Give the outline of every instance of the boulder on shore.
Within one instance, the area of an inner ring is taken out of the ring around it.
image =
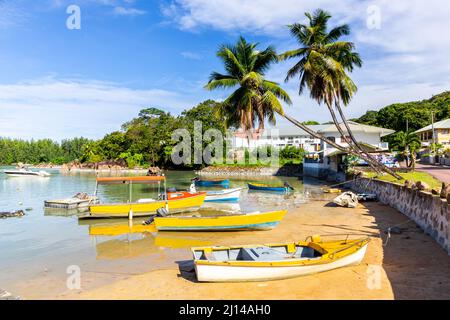
[[[417,181],[415,185],[416,185],[417,189],[423,191],[430,190],[430,186],[426,183],[421,181]]]

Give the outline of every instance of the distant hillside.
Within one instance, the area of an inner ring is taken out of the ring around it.
[[[430,115],[432,110],[436,111],[436,117],[435,121],[439,121],[450,117],[450,91],[447,91],[434,96],[431,99],[405,103],[398,103],[387,106],[377,111],[368,111],[360,118],[352,120],[360,123],[382,127],[399,131],[406,131],[406,123],[408,119],[409,130],[417,130],[430,124],[431,124],[431,117]]]

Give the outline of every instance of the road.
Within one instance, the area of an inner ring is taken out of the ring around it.
[[[426,172],[428,173],[437,179],[443,182],[450,183],[450,167],[434,165],[429,165],[417,163],[416,166],[416,170],[419,171]]]

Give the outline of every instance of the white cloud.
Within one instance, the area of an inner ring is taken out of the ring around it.
[[[201,55],[197,53],[186,51],[185,52],[181,52],[181,55],[186,58],[194,60],[200,60],[202,59],[202,55]]]
[[[119,6],[114,8],[114,12],[116,15],[127,16],[135,16],[142,15],[146,14],[146,11],[134,8],[127,8]]]
[[[273,42],[280,52],[299,46],[290,36],[286,28],[287,24],[299,21],[305,21],[304,12],[322,8],[330,12],[333,17],[331,25],[350,23],[352,30],[351,40],[355,42],[358,50],[362,53],[364,64],[362,68],[356,70],[352,76],[360,89],[346,111],[349,116],[359,116],[369,109],[378,109],[388,104],[429,98],[434,94],[450,89],[450,65],[447,60],[450,55],[450,43],[447,39],[450,32],[450,7],[443,0],[372,0],[368,1],[354,0],[337,1],[331,0],[304,1],[296,0],[261,0],[257,2],[250,0],[174,0],[162,9],[163,14],[174,22],[181,30],[196,31],[211,28],[228,32],[250,33],[269,36],[269,42]],[[329,121],[329,115],[324,107],[320,107],[308,97],[308,91],[298,98],[298,80],[293,79],[287,84],[283,84],[293,99],[295,108],[288,108],[303,120],[306,114],[311,118],[321,121]],[[266,78],[282,83],[288,69],[295,61],[272,66]],[[376,6],[380,11],[381,22],[380,29],[371,29],[367,28],[368,6]]]
[[[281,0],[277,1],[269,0],[174,0],[169,4],[165,5],[162,10],[163,14],[172,19],[178,24],[181,29],[188,30],[192,30],[197,28],[206,27],[229,31],[233,30],[262,33],[277,35],[279,31],[284,29],[287,24],[306,19],[303,12],[308,11],[312,11],[320,7],[327,9],[331,6],[334,17],[342,21],[358,17],[357,9],[363,7],[362,2],[357,0],[347,0],[348,4],[344,5],[340,2],[326,0],[306,1],[301,2],[298,0]]]
[[[19,26],[26,22],[29,17],[27,13],[19,8],[17,3],[9,0],[0,1],[0,32],[2,28],[14,27]]]
[[[50,137],[56,139],[77,136],[83,136],[93,138],[98,138],[109,132],[120,129],[121,124],[136,116],[143,107],[154,106],[173,113],[177,113],[195,104],[196,100],[179,93],[157,89],[133,89],[117,84],[98,81],[72,80],[62,80],[51,78],[46,78],[27,82],[5,85],[0,85],[0,136],[18,137],[28,139]]]

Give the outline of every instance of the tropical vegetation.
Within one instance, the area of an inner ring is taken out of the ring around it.
[[[33,140],[29,141],[17,139],[4,138],[0,138],[0,164],[10,165],[11,164],[20,162],[32,164],[45,163],[63,164],[64,163],[79,159],[83,156],[84,148],[92,141],[81,137],[82,138],[65,139],[60,142],[56,142],[50,139]]]
[[[382,127],[398,131],[406,131],[408,130],[415,131],[431,124],[431,116],[433,111],[435,115],[434,119],[435,122],[450,118],[450,91],[447,91],[433,96],[432,98],[424,100],[404,103],[395,103],[382,108],[378,111],[369,110],[362,117],[353,120],[360,123]]]
[[[416,157],[416,152],[421,148],[421,142],[417,134],[411,131],[406,132],[400,131],[393,135],[391,146],[392,150],[398,151],[399,160],[401,161],[405,160],[407,167],[415,169]]]

